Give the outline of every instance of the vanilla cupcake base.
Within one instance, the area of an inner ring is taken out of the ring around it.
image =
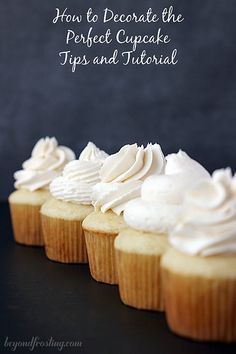
[[[121,299],[125,304],[139,309],[153,310],[164,311],[162,292],[161,270],[160,263],[161,257],[168,247],[167,237],[164,235],[152,234],[134,230],[132,229],[128,229],[121,232],[115,240],[116,262],[118,273],[119,290]]]
[[[96,212],[91,213],[84,221],[83,226],[84,230],[89,262],[90,272],[93,278],[98,281],[110,284],[117,284],[118,282],[116,266],[115,262],[115,258],[114,241],[119,232],[123,229],[127,227],[123,219],[123,216],[118,216],[111,211],[106,213]]]
[[[83,229],[82,228],[82,223],[86,216],[90,214],[95,209],[90,205],[80,205],[61,201],[51,198],[41,207],[41,212],[43,232],[46,256],[51,260],[66,263],[88,263],[87,255]]]
[[[49,198],[50,194],[47,190],[40,190],[32,192],[25,190],[21,189],[14,192],[9,196],[9,201],[11,217],[15,241],[21,244],[35,246],[43,246],[44,242],[42,232],[40,211],[41,207],[46,201]]]
[[[171,330],[179,335],[197,340],[231,342],[236,340],[236,257],[225,256],[204,257],[190,256],[171,249],[164,256],[162,260],[165,309],[168,323]]]

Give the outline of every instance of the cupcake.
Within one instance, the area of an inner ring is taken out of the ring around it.
[[[41,230],[40,209],[43,203],[47,200],[50,195],[48,187],[50,183],[55,177],[59,176],[65,165],[67,163],[75,158],[74,152],[66,146],[59,146],[57,141],[54,137],[52,138],[47,137],[39,140],[34,147],[30,158],[22,164],[23,169],[14,173],[15,183],[14,185],[17,190],[9,196],[9,201],[15,241],[21,244],[37,246],[43,246],[43,238]]]
[[[227,342],[236,341],[236,176],[232,177],[231,169],[215,171],[211,179],[200,182],[186,194],[182,211],[176,226],[169,236],[169,241],[173,248],[166,253],[162,260],[165,306],[167,319],[170,329],[177,334],[197,340],[216,341],[223,341]]]
[[[167,238],[164,235],[145,232],[127,228],[126,230],[121,231],[115,240],[115,249],[117,266],[119,290],[121,299],[124,304],[134,307],[138,309],[155,310],[160,311],[164,309],[162,295],[161,283],[160,260],[163,253],[167,250],[168,244]]]
[[[91,213],[83,222],[91,275],[95,280],[111,284],[117,284],[118,282],[115,260],[114,241],[119,232],[127,227],[124,221],[122,213],[125,207],[129,201],[140,196],[142,183],[150,175],[154,173],[162,173],[165,161],[161,148],[158,144],[148,144],[146,148],[137,146],[137,144],[123,146],[119,152],[106,158],[103,166],[100,172],[101,182],[94,186],[92,196],[95,212]]]
[[[85,149],[81,153],[79,159],[72,161],[66,165],[61,176],[54,179],[50,185],[50,190],[52,198],[48,199],[41,209],[43,233],[44,237],[46,255],[51,260],[66,263],[87,263],[87,255],[86,248],[82,226],[82,222],[94,209],[91,202],[92,187],[101,180],[99,173],[105,159],[108,155],[103,151],[99,150],[93,143],[89,142]]]
[[[185,153],[181,151],[179,153],[168,155],[166,164],[164,174],[156,175],[151,176],[144,181],[141,191],[141,198],[132,201],[128,203],[124,211],[124,219],[129,228],[121,232],[115,240],[115,245],[120,296],[122,301],[126,304],[140,309],[155,310],[160,311],[164,309],[163,298],[160,261],[163,255],[168,249],[168,241],[167,236],[169,232],[174,226],[181,209],[184,194],[187,188],[188,188],[199,180],[209,178],[209,174],[200,164],[193,160]]]

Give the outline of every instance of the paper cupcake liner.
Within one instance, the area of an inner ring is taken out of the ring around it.
[[[41,225],[41,220],[40,211],[41,205],[31,205],[14,203],[10,203],[10,208],[12,224],[13,226],[14,238],[16,242],[21,244],[35,246],[43,246],[44,244]]]
[[[118,282],[116,267],[115,262],[115,258],[114,241],[117,235],[105,233],[101,233],[85,230],[85,237],[88,255],[89,262],[90,272],[93,278],[97,281],[106,283],[111,284],[117,284]]]
[[[163,274],[164,296],[167,321],[172,331],[182,336],[198,340],[231,342],[236,340],[236,281],[233,279],[213,279],[185,276],[164,269]]]
[[[164,309],[162,295],[161,275],[160,260],[160,255],[146,255],[130,253],[120,250],[116,250],[116,260],[118,275],[119,289],[121,300],[127,305],[140,309],[154,310],[163,311]]]
[[[68,220],[50,217],[42,214],[42,222],[43,232],[45,247],[45,251],[48,258],[55,261],[66,263],[87,263],[87,255],[85,242],[84,235],[82,227],[82,221],[76,220]]]

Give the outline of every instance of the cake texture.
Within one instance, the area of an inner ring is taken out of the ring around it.
[[[180,211],[183,198],[183,193],[189,184],[194,183],[194,179],[208,178],[208,173],[203,167],[193,160],[184,152],[180,151],[179,153],[167,156],[165,166],[163,173],[156,174],[149,177],[143,182],[141,190],[141,197],[129,202],[126,206],[124,212],[124,220],[130,228],[120,233],[115,243],[117,258],[117,265],[119,277],[119,288],[122,301],[126,304],[137,308],[162,311],[164,310],[163,297],[162,272],[160,264],[162,256],[168,250],[168,242],[167,237],[170,231],[174,226]]]
[[[44,243],[43,238],[41,225],[40,210],[41,206],[46,202],[50,195],[49,191],[43,190],[39,190],[32,192],[21,189],[23,190],[14,191],[9,197],[9,201],[11,217],[13,229],[14,238],[16,242],[21,244],[35,246],[43,246]]]
[[[63,202],[54,198],[50,198],[41,208],[42,225],[44,238],[45,251],[47,256],[50,260],[66,263],[87,263],[87,255],[86,248],[82,226],[82,222],[86,216],[93,211],[93,207],[90,205],[81,205]]]
[[[117,275],[115,259],[114,242],[116,236],[125,226],[123,219],[123,212],[128,202],[140,196],[141,187],[144,180],[153,173],[161,173],[164,167],[164,156],[160,147],[158,144],[148,144],[145,148],[136,144],[123,146],[118,152],[106,158],[100,172],[101,181],[94,186],[92,196],[93,204],[97,213],[87,219],[83,225],[85,229],[86,241],[88,252],[91,273],[96,280],[105,282],[111,284],[117,284]],[[103,217],[101,213],[105,213]],[[99,251],[95,250],[99,247]]]
[[[166,235],[162,235],[147,233],[130,229],[127,229],[119,233],[119,234],[115,240],[115,247],[118,277],[120,297],[125,304],[139,309],[154,310],[163,311],[164,307],[162,295],[162,285],[160,265],[161,258],[168,248],[168,243]]]
[[[75,158],[73,151],[64,146],[59,146],[56,139],[47,137],[39,140],[34,147],[30,158],[23,163],[22,170],[15,172],[14,176],[15,180],[15,184],[14,185],[17,190],[9,196],[9,201],[15,241],[25,245],[43,246],[43,240],[40,216],[40,208],[50,195],[49,190],[49,185],[52,180],[59,175],[67,162]]]
[[[231,342],[236,340],[236,257],[225,257],[219,256],[205,257],[193,256],[184,254],[171,248],[163,257],[162,261],[165,307],[168,324],[171,330],[180,335],[198,340]]]
[[[182,211],[176,226],[169,235],[169,242],[173,248],[166,253],[162,260],[165,308],[168,324],[172,331],[180,335],[197,340],[231,342],[236,340],[236,177],[232,176],[231,169],[214,171],[211,179],[201,181],[186,194]]]
[[[110,284],[117,284],[118,282],[116,266],[115,261],[115,257],[114,242],[116,237],[120,231],[127,227],[124,221],[122,216],[117,215],[111,211],[105,213],[99,212],[94,212],[87,216],[82,225],[84,230],[89,262],[90,271],[93,278],[98,281]]]
[[[92,187],[100,181],[99,171],[107,154],[103,151],[97,148],[93,143],[89,142],[80,155],[79,159],[72,161],[65,166],[62,175],[53,180],[50,186],[50,191],[53,197],[42,207],[41,211],[45,244],[45,251],[48,258],[55,261],[67,263],[87,263],[87,255],[83,229],[82,228],[82,222],[94,209],[91,203],[91,199]]]

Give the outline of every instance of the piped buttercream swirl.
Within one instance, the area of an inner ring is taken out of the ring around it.
[[[71,160],[75,159],[75,155],[73,151],[67,147],[63,146],[59,146],[56,138],[52,138],[46,137],[47,138],[42,138],[37,142],[32,151],[30,159],[26,160],[22,165],[23,169],[14,173],[15,182],[14,186],[17,189],[23,188],[30,191],[34,191],[40,189],[47,189],[51,181],[55,178],[60,175],[65,165]]]
[[[110,156],[106,159],[100,172],[101,182],[94,187],[92,196],[94,208],[103,212],[105,212],[110,209],[114,211],[118,215],[122,213],[127,203],[127,202],[140,196],[142,183],[146,178],[152,174],[159,174],[163,173],[165,163],[165,159],[159,144],[148,144],[145,148],[136,144],[131,145],[126,145],[120,149],[120,151]]]
[[[205,180],[199,183],[186,194],[183,207],[178,224],[171,233],[169,239],[171,244],[176,248],[183,252],[193,255],[209,256],[219,254],[228,254],[236,252],[236,175],[232,176],[230,168],[223,170],[216,170],[213,174],[211,179]]]
[[[50,185],[50,191],[53,196],[57,199],[67,202],[73,202],[79,204],[91,204],[91,199],[92,189],[94,185],[100,182],[100,170],[103,164],[104,160],[108,155],[103,151],[97,148],[93,143],[89,142],[85,149],[81,153],[79,159],[72,161],[66,165],[61,176],[52,181]]]

